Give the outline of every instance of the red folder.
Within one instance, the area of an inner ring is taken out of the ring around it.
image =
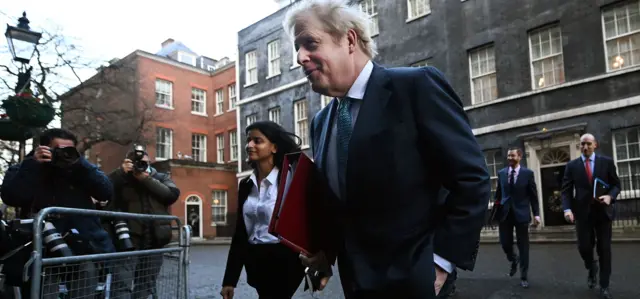
[[[280,179],[277,198],[269,227],[269,233],[279,238],[282,244],[286,245],[296,252],[300,252],[309,255],[316,252],[316,241],[312,236],[314,224],[313,206],[318,202],[315,195],[318,195],[317,171],[315,165],[307,155],[300,152],[285,155],[282,167],[280,169]]]

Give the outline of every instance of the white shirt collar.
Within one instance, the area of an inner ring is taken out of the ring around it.
[[[279,169],[276,167],[274,167],[269,174],[265,179],[266,180],[272,185],[278,184],[277,183],[277,177],[279,173]],[[258,186],[257,178],[255,174],[255,172],[253,172],[250,177],[250,179],[256,187],[257,186]]]
[[[374,65],[370,59],[366,64],[357,78],[345,96],[354,99],[362,100],[364,97],[367,85],[373,71]]]
[[[521,167],[519,163],[515,169],[515,171],[517,173],[519,173],[520,167]],[[513,169],[514,171],[513,167],[509,166],[509,171],[511,172]]]
[[[593,152],[589,158],[590,158],[590,161],[595,161],[595,152]],[[584,154],[582,155],[581,156],[583,163],[586,159],[585,155]]]

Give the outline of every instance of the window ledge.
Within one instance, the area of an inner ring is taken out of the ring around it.
[[[227,226],[227,224],[225,221],[224,223],[222,222],[217,223],[213,222],[211,224],[212,227],[223,226]]]
[[[218,116],[224,115],[224,112],[220,112],[222,113],[217,113],[213,116],[215,117],[219,117]]]
[[[265,80],[269,80],[269,79],[277,77],[281,75],[281,73],[276,73],[278,74],[274,74],[266,77]]]
[[[296,64],[295,64],[291,66],[290,69],[291,70],[301,67],[300,65]]]
[[[208,114],[204,113],[197,112],[191,111],[192,116],[193,115],[205,117],[208,117]]]
[[[414,21],[425,17],[431,14],[431,11],[429,11],[425,13],[414,17],[408,18],[406,21],[406,23],[410,23]]]
[[[170,106],[160,105],[156,104],[155,107],[168,110],[175,110],[175,108]]]
[[[310,148],[310,145],[302,145],[301,148],[301,150],[305,150]]]
[[[244,87],[245,88],[258,84],[258,82],[252,82],[254,83],[245,84]]]
[[[234,111],[238,108],[233,108],[228,110],[226,111],[228,112]]]

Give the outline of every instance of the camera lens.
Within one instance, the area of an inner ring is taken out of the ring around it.
[[[120,251],[130,251],[134,249],[129,233],[129,229],[125,220],[119,220],[114,223],[114,229],[118,240],[117,244]]]
[[[51,222],[45,222],[43,233],[43,237],[45,245],[48,251],[54,255],[60,257],[64,257],[73,256],[73,253],[69,247],[55,227]]]

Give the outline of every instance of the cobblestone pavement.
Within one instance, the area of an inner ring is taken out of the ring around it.
[[[565,244],[532,244],[529,280],[532,288],[526,290],[520,289],[518,277],[510,278],[506,276],[508,265],[499,245],[483,243],[474,272],[460,272],[458,282],[458,293],[452,298],[459,299],[593,299],[599,298],[597,290],[588,290],[586,286],[586,272],[580,259],[575,245]],[[218,246],[193,246],[191,252],[190,281],[190,298],[221,298],[219,294],[229,246]],[[640,299],[640,244],[613,244],[613,274],[611,280],[611,288],[615,299]],[[344,299],[338,277],[333,277],[327,288],[318,298]],[[258,298],[254,290],[246,284],[246,279],[243,273],[234,298],[241,299],[251,299]],[[302,293],[302,285],[293,298],[312,298],[308,293]]]

